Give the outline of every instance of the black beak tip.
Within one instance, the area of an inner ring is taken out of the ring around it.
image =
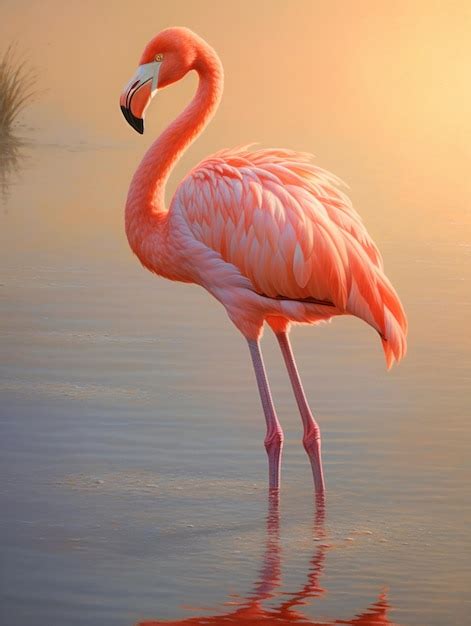
[[[126,120],[141,136],[144,132],[144,119],[135,117],[130,110],[124,106],[121,106],[121,110]]]

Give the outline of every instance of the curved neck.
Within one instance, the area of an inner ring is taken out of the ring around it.
[[[199,76],[198,88],[191,102],[184,110],[163,132],[153,143],[145,155],[132,180],[126,206],[126,227],[129,237],[133,221],[148,218],[155,223],[155,218],[164,218],[167,213],[165,206],[165,186],[174,166],[184,152],[201,133],[212,117],[220,101],[223,88],[223,70],[220,60],[213,49],[206,44],[200,46],[192,69],[196,70]]]

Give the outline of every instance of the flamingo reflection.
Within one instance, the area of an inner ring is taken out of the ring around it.
[[[277,607],[265,608],[263,602],[275,596],[275,590],[281,585],[280,511],[279,513],[279,492],[270,492],[267,520],[267,537],[264,557],[259,579],[246,600],[238,603],[238,608],[232,608],[229,612],[212,616],[196,616],[173,621],[163,620],[142,621],[136,626],[219,626],[239,624],[243,626],[289,626],[296,624],[307,626],[331,626],[338,625],[363,626],[399,626],[387,617],[390,606],[385,593],[381,593],[376,602],[372,603],[365,611],[349,620],[309,620],[298,608],[307,604],[309,599],[321,596],[324,592],[319,581],[324,568],[325,560],[329,546],[321,540],[325,538],[325,502],[323,493],[316,496],[314,519],[314,535],[319,541],[310,562],[306,584],[296,593],[289,594],[289,598]]]

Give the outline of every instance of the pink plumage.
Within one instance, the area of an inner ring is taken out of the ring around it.
[[[253,149],[246,147],[221,151],[200,162],[180,184],[167,211],[164,200],[165,186],[172,168],[183,152],[203,130],[217,108],[223,89],[223,70],[217,54],[205,41],[186,28],[169,28],[157,35],[144,50],[137,73],[121,96],[121,106],[128,123],[143,133],[143,115],[156,90],[175,82],[194,69],[200,77],[198,90],[190,104],[151,146],[133,177],[126,206],[126,232],[132,249],[148,269],[167,278],[201,285],[224,305],[230,318],[248,341],[267,424],[266,448],[268,452],[270,487],[278,488],[283,433],[275,412],[261,354],[259,340],[266,321],[276,334],[286,363],[304,426],[303,442],[312,464],[316,489],[323,492],[324,486],[320,453],[320,432],[307,403],[288,338],[291,323],[316,323],[345,313],[361,318],[380,334],[388,368],[406,353],[407,322],[401,302],[384,272],[381,255],[347,196],[339,179],[313,164],[310,155],[282,149]]]
[[[200,163],[179,186],[171,205],[171,211],[180,212],[195,238],[233,265],[249,280],[252,291],[279,302],[267,304],[267,316],[280,316],[290,321],[311,323],[343,314],[351,314],[361,318],[376,329],[381,336],[388,366],[405,354],[406,319],[399,298],[384,273],[381,255],[347,196],[341,190],[342,182],[330,173],[312,164],[310,155],[284,150],[252,150],[241,148],[221,151]]]

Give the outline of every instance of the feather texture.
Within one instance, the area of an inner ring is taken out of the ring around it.
[[[177,189],[170,211],[180,211],[194,238],[220,255],[225,261],[234,265],[250,282],[255,292],[271,298],[305,301],[312,300],[330,302],[338,314],[349,313],[362,318],[380,333],[388,366],[405,355],[407,322],[400,300],[383,271],[383,262],[378,249],[343,189],[343,184],[337,177],[313,164],[310,155],[287,150],[251,150],[248,146],[216,153],[203,161],[189,173]]]

